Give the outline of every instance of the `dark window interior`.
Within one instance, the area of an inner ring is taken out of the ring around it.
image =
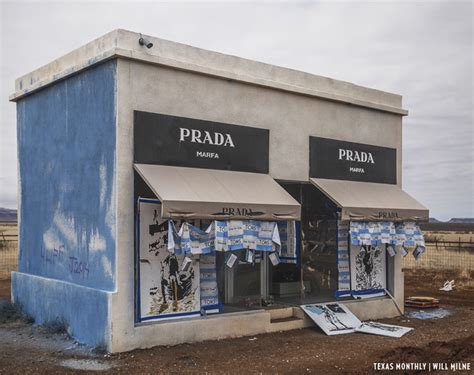
[[[146,183],[136,171],[134,169],[134,201],[137,202],[138,198],[138,197],[156,199],[158,198],[156,196]]]
[[[308,303],[334,300],[334,295],[337,289],[338,272],[337,267],[337,206],[314,186],[306,183],[280,183],[282,187],[302,205],[302,215],[299,227],[299,252],[298,265],[282,264],[272,269],[272,286],[271,291],[275,299],[286,300],[290,303],[299,299],[299,303]],[[288,292],[283,294],[282,290]],[[289,282],[293,284],[283,284]]]

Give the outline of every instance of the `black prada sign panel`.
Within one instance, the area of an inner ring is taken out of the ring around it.
[[[202,120],[138,111],[134,111],[134,162],[138,163],[200,168],[228,170],[259,173],[268,173],[269,167],[269,130]]]
[[[317,137],[310,137],[310,177],[343,180],[380,183],[393,184],[397,184],[397,158],[396,149],[371,145]]]

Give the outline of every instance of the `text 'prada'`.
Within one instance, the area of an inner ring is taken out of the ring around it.
[[[181,142],[186,140],[195,143],[214,145],[226,147],[235,147],[234,143],[230,134],[224,134],[217,132],[202,131],[195,129],[180,128],[180,140]]]
[[[339,160],[353,161],[357,162],[361,162],[375,164],[374,158],[370,152],[362,152],[354,150],[340,149],[339,150]]]

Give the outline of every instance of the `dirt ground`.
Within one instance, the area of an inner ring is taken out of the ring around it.
[[[442,307],[451,311],[452,315],[437,320],[421,320],[403,317],[381,320],[385,322],[416,328],[399,339],[357,333],[335,336],[326,336],[317,327],[287,332],[261,335],[249,337],[167,347],[160,347],[113,355],[97,353],[66,338],[64,334],[54,334],[42,328],[22,323],[0,327],[0,373],[65,373],[84,372],[73,368],[93,368],[109,373],[244,373],[353,373],[358,374],[375,373],[373,362],[465,362],[470,362],[474,367],[474,289],[461,288],[449,293],[437,290],[447,280],[456,279],[456,273],[444,274],[417,271],[406,273],[406,296],[417,295],[427,295],[440,298]],[[0,282],[0,298],[5,295],[4,286]]]

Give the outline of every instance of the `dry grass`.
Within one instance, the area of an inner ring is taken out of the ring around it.
[[[425,231],[424,234],[426,242],[434,243],[439,242],[448,242],[465,244],[469,244],[474,247],[474,233],[471,231],[461,231],[463,232],[455,231],[457,232],[449,231]]]
[[[35,321],[29,316],[22,311],[21,306],[15,305],[10,302],[11,301],[5,300],[0,300],[0,328],[13,328],[20,325],[32,323]]]
[[[16,271],[18,267],[18,231],[16,223],[0,223],[0,280],[10,278],[11,271]]]
[[[17,223],[13,222],[12,223],[0,222],[0,239],[1,237],[1,233],[2,233],[6,236],[10,235],[14,235],[17,236],[18,234],[18,230]]]
[[[455,271],[456,276],[455,278],[456,284],[462,283],[466,287],[474,287],[474,232],[470,231],[455,232],[445,231],[425,231],[425,241],[427,245],[427,251],[422,255],[421,259],[417,261],[409,254],[403,261],[403,268],[410,270],[440,270]]]

